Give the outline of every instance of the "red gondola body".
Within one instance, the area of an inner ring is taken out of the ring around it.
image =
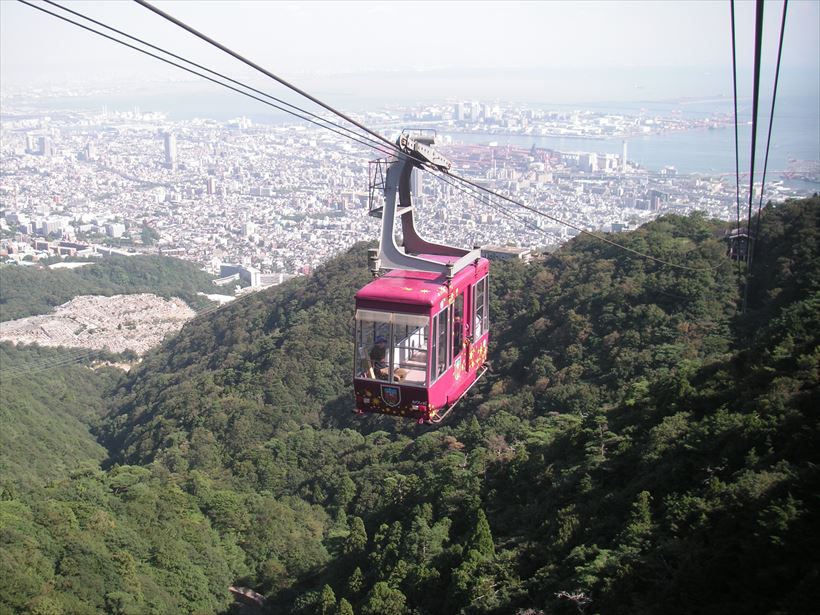
[[[375,412],[426,420],[434,419],[453,406],[473,384],[482,372],[486,361],[489,337],[488,316],[488,261],[481,257],[473,265],[460,270],[449,283],[443,274],[397,270],[373,281],[356,294],[356,369],[354,384],[357,412]],[[379,368],[372,350],[378,337],[384,337],[386,348],[384,366]]]
[[[415,229],[410,186],[411,173],[423,166],[431,166],[441,172],[449,171],[450,163],[432,147],[434,139],[427,137],[412,138],[404,132],[397,143],[401,153],[388,165],[386,175],[377,161],[377,173],[371,175],[371,215],[382,218],[382,231],[379,250],[371,250],[370,260],[375,279],[356,294],[354,384],[356,412],[386,414],[416,418],[420,422],[441,420],[485,372],[489,337],[489,263],[477,249],[468,250],[424,240]],[[396,245],[394,230],[395,222],[401,222],[403,247]],[[384,191],[383,205],[373,207],[373,196]],[[390,271],[378,278],[383,269]]]

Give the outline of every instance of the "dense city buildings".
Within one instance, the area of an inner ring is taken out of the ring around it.
[[[100,251],[100,245],[123,252],[161,252],[194,261],[224,279],[235,274],[254,287],[304,273],[357,241],[377,239],[379,221],[368,216],[368,161],[378,154],[340,136],[310,125],[256,124],[245,117],[223,122],[205,119],[173,121],[158,113],[58,112],[40,113],[6,108],[2,119],[0,228],[3,259],[19,262],[52,255],[80,255]],[[439,131],[439,150],[453,161],[453,171],[548,214],[543,217],[486,194],[479,200],[469,191],[428,173],[412,181],[421,232],[432,239],[468,247],[479,245],[510,246],[536,252],[551,249],[583,229],[604,232],[624,231],[666,212],[685,214],[697,210],[718,218],[735,219],[737,208],[735,176],[679,173],[671,165],[649,170],[627,158],[630,136],[648,131],[704,130],[727,119],[718,116],[694,123],[675,118],[653,118],[586,112],[542,112],[489,104],[460,102],[446,105],[400,109],[361,118],[386,134],[396,134],[409,121]],[[464,133],[536,135],[555,134],[614,138],[619,153],[552,149],[531,145],[465,142]],[[776,199],[793,194],[781,181],[767,184],[767,198]]]

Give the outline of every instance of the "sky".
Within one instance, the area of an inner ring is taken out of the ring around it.
[[[290,2],[210,0],[206,2],[156,1],[155,5],[287,79],[322,92],[348,93],[352,88],[386,100],[415,94],[448,98],[512,92],[522,99],[656,99],[680,97],[731,96],[731,39],[728,1],[550,2]],[[12,0],[0,0],[0,88],[112,82],[137,83],[192,79],[185,74]],[[251,71],[133,2],[98,0],[91,2],[60,2],[65,6],[242,79],[259,80]],[[820,0],[791,0],[788,9],[781,84],[785,91],[820,97]],[[735,2],[741,97],[749,87],[753,54],[754,2]],[[771,82],[783,3],[765,3],[763,83]]]

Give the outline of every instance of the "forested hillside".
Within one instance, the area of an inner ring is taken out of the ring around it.
[[[16,491],[25,491],[50,480],[67,477],[71,470],[88,463],[95,465],[107,457],[106,452],[89,431],[89,425],[103,416],[107,409],[105,395],[118,377],[117,370],[107,369],[96,371],[68,362],[73,355],[51,348],[18,348],[3,342],[0,346],[0,415],[3,419],[0,434],[0,458],[3,470],[0,484],[3,488]]]
[[[21,266],[0,265],[0,321],[12,320],[28,316],[43,314],[79,295],[99,294],[108,296],[118,294],[152,293],[165,297],[178,296],[195,308],[209,304],[207,300],[196,296],[197,291],[213,292],[212,277],[202,271],[193,263],[174,258],[150,255],[108,257],[81,268],[68,270],[55,270]]]
[[[17,348],[3,343],[0,347],[0,613],[35,613],[40,614],[218,612],[230,603],[224,580],[244,573],[243,557],[229,537],[219,537],[193,498],[148,468],[122,466],[103,471],[99,464],[108,457],[88,429],[107,412],[111,390],[122,374],[110,366],[94,369],[64,350],[41,348]]]
[[[677,269],[640,259],[589,238],[577,238],[539,263],[492,265],[492,371],[443,427],[421,427],[390,418],[352,416],[352,296],[368,278],[365,246],[357,246],[310,277],[250,296],[190,324],[114,386],[106,416],[94,422],[94,432],[110,454],[103,466],[23,492],[4,492],[0,519],[0,605],[24,612],[168,612],[218,612],[229,604],[228,585],[247,585],[265,594],[270,613],[800,613],[814,610],[818,597],[818,371],[820,319],[819,198],[765,208],[747,314],[737,313],[741,296],[735,264],[725,258],[724,225],[696,216],[663,218],[617,240],[691,269]],[[36,574],[8,573],[36,561]]]

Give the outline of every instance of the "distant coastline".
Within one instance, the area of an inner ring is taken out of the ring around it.
[[[482,134],[445,130],[438,131],[467,143],[487,143],[491,141],[529,147],[533,145],[559,151],[588,151],[602,153],[621,154],[623,140],[628,141],[628,159],[648,169],[656,171],[666,166],[673,166],[681,173],[717,174],[732,173],[735,167],[733,130],[693,130],[611,137],[594,135],[585,136],[565,134],[523,135],[505,131]],[[160,112],[166,114],[169,121],[186,121],[199,118],[223,121],[242,116],[263,124],[289,124],[294,122],[292,116],[229,92],[199,88],[194,92],[188,83],[164,92],[143,89],[132,93],[121,91],[61,97],[24,98],[19,96],[4,99],[2,118],[8,117],[5,112],[11,105],[36,113],[84,111],[124,111],[138,109],[142,112]],[[769,166],[770,172],[787,172],[791,161],[820,161],[820,121],[816,109],[820,102],[812,96],[784,95],[778,97]],[[602,113],[673,115],[691,119],[708,117],[716,113],[731,113],[733,101],[722,96],[696,97],[659,100],[592,102],[585,105],[558,102],[520,103],[533,108],[564,110],[587,109]],[[375,97],[338,94],[344,110],[360,114],[362,110],[383,111],[398,108],[394,101],[383,101],[378,105],[370,105]],[[750,138],[747,122],[751,112],[749,101],[742,100],[738,111],[741,121],[740,140],[741,166],[747,166]],[[758,135],[758,150],[762,152],[768,116],[761,110],[761,125]],[[820,190],[820,183],[787,180],[800,183],[800,188],[811,192]],[[452,104],[453,98],[422,102],[417,104],[442,105]],[[409,100],[404,106],[416,104]]]

